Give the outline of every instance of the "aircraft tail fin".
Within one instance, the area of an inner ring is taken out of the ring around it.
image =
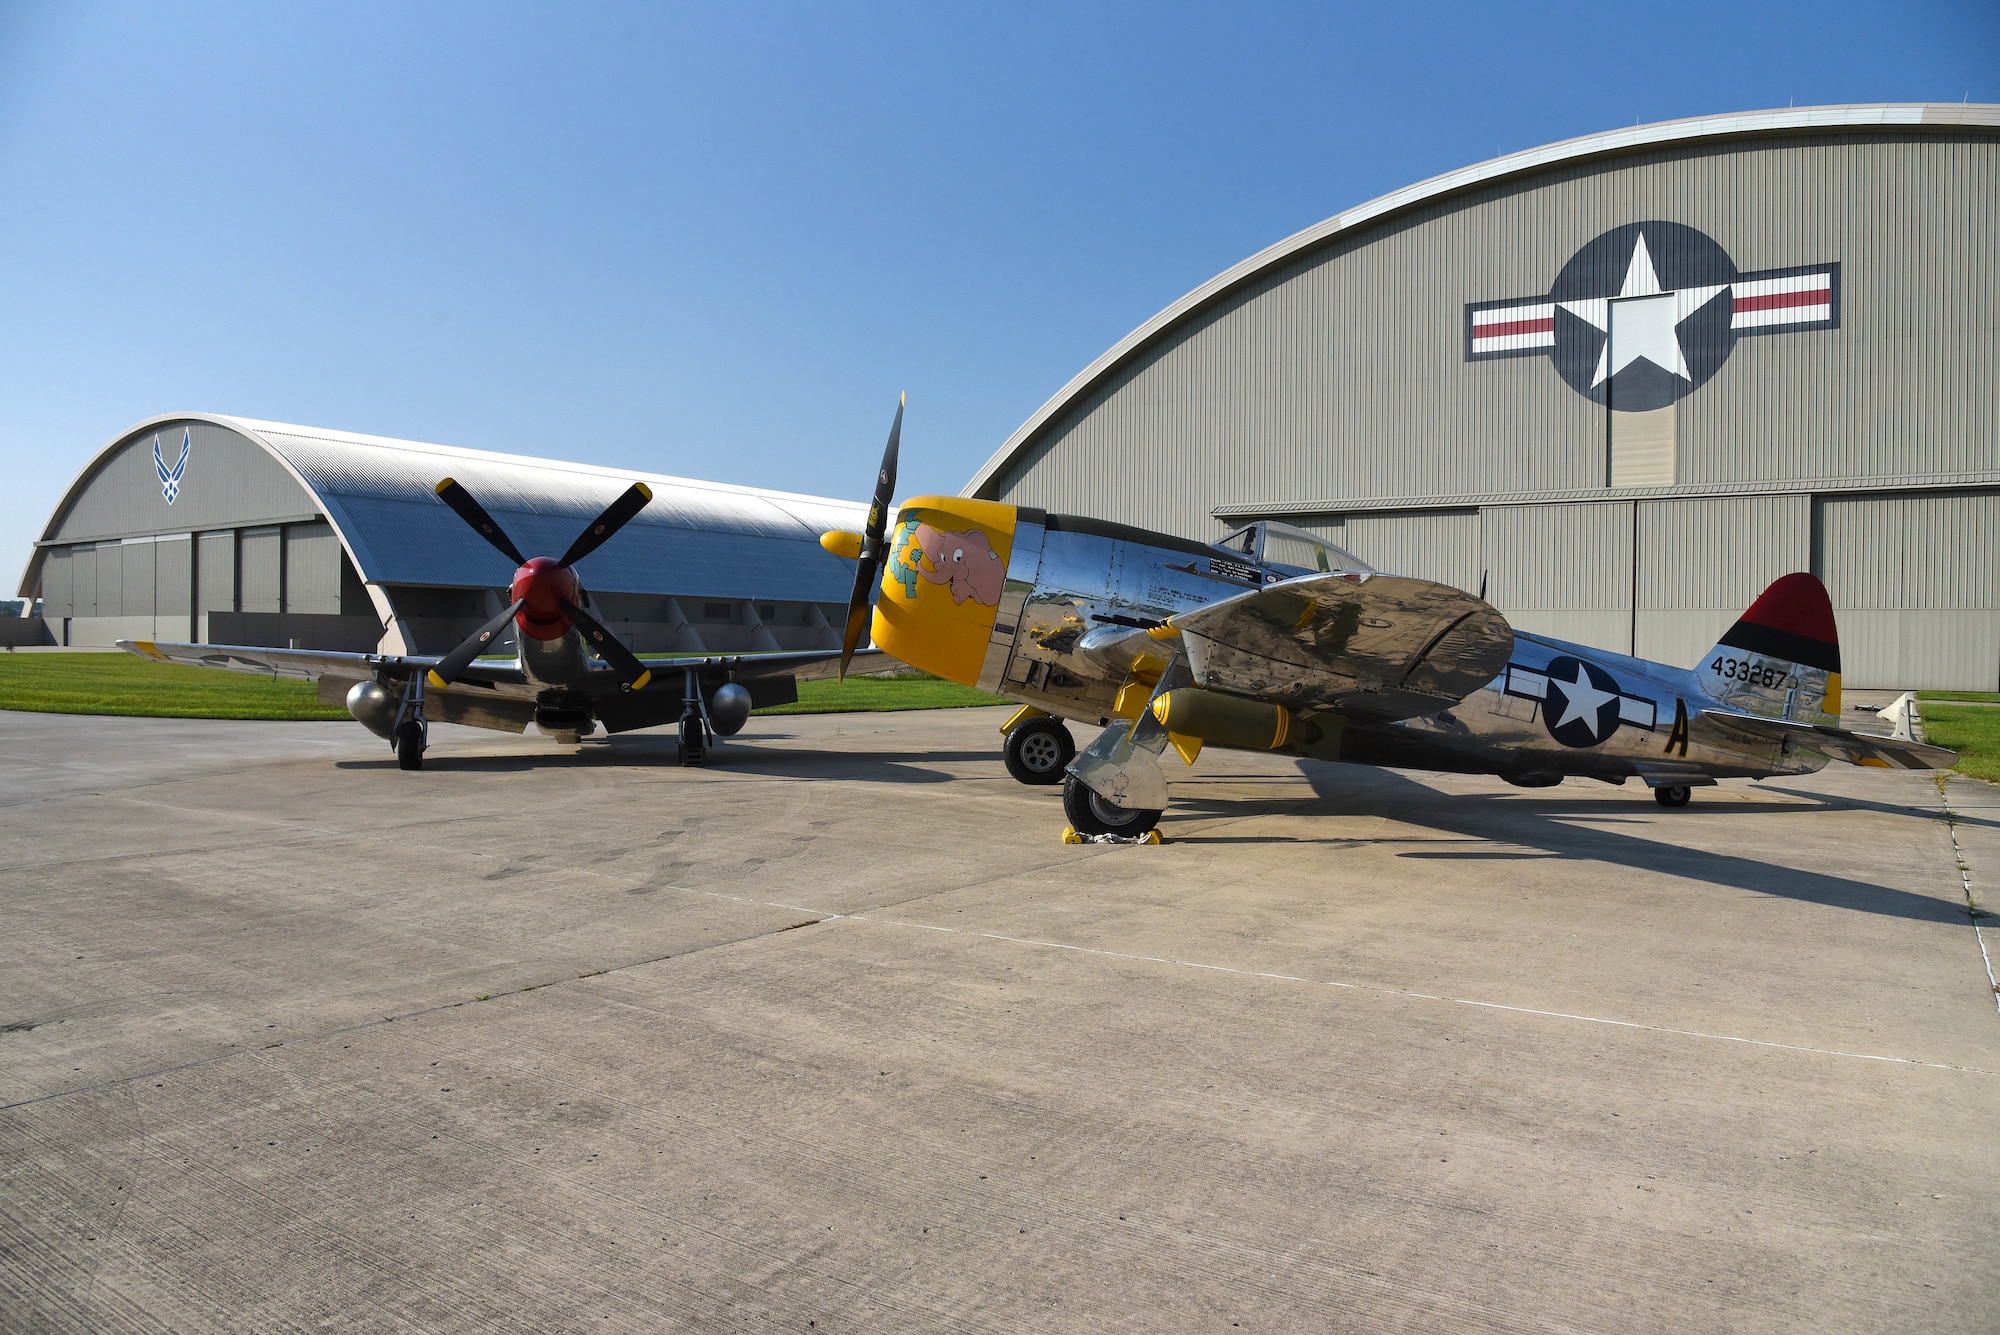
[[[1730,708],[1754,715],[1817,725],[1837,722],[1841,707],[1840,651],[1831,601],[1822,582],[1810,573],[1794,572],[1773,581],[1695,667],[1695,675],[1709,696]]]

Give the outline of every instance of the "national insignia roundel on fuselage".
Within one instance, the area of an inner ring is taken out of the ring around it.
[[[1616,680],[1605,669],[1573,657],[1556,657],[1545,668],[1546,688],[1541,716],[1551,737],[1566,747],[1582,748],[1600,745],[1614,733],[1620,724],[1622,692]]]

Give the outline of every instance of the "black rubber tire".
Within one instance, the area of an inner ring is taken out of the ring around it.
[[[1663,807],[1673,809],[1682,808],[1689,805],[1692,795],[1692,789],[1688,786],[1661,786],[1653,789],[1655,800]]]
[[[407,772],[422,769],[425,749],[422,725],[414,721],[406,721],[398,730],[396,737],[396,755],[399,768]]]
[[[1107,802],[1073,776],[1066,776],[1063,792],[1063,803],[1065,814],[1072,828],[1083,835],[1115,835],[1123,837],[1137,837],[1153,829],[1164,812],[1157,810],[1121,808]]]
[[[699,717],[688,717],[681,720],[680,739],[677,750],[682,767],[699,767],[705,764],[705,730]]]
[[[1062,720],[1052,717],[1037,717],[1020,723],[1006,735],[1003,747],[1003,761],[1009,774],[1020,783],[1031,786],[1053,785],[1064,781],[1066,768],[1076,755],[1074,738]]]

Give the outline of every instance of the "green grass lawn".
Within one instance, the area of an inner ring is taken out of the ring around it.
[[[0,710],[132,716],[285,720],[346,720],[344,708],[319,705],[313,684],[295,681],[275,681],[254,675],[160,663],[126,654],[56,653],[0,654]],[[860,712],[958,707],[1006,703],[1001,698],[928,676],[801,682],[799,703],[758,711],[765,714]]]
[[[832,680],[800,681],[798,703],[757,710],[758,715],[890,711],[984,706],[1010,703],[1006,698],[926,675],[889,678],[854,677],[843,683]]]
[[[1933,744],[1951,748],[1959,752],[1958,772],[1988,781],[2000,782],[2000,708],[1954,707],[1949,704],[1929,704],[1920,710],[1925,737]]]
[[[1941,691],[1923,691],[1918,693],[1919,703],[1938,702],[1971,702],[2000,704],[2000,693],[1986,692]]]
[[[345,709],[318,705],[313,683],[281,681],[239,673],[159,663],[127,654],[0,653],[0,710],[132,716],[290,720],[348,719]]]

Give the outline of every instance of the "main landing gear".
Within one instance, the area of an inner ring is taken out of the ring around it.
[[[1066,725],[1058,718],[1045,716],[1024,720],[1005,735],[1002,759],[1009,774],[1022,784],[1034,786],[1053,785],[1064,781],[1066,768],[1078,753],[1075,742]]]
[[[424,677],[420,669],[413,672],[405,689],[390,735],[399,769],[408,771],[421,770],[428,737],[428,723],[424,710]]]
[[[1110,803],[1072,775],[1064,779],[1063,804],[1065,814],[1071,826],[1080,834],[1087,836],[1117,836],[1123,838],[1135,838],[1152,830],[1164,812],[1159,810],[1127,808]]]
[[[1692,788],[1688,786],[1670,785],[1653,788],[1653,794],[1657,802],[1664,808],[1674,809],[1688,806],[1691,800]]]
[[[678,758],[683,767],[703,767],[714,734],[700,690],[697,674],[691,670],[684,674],[683,712],[679,724]]]

